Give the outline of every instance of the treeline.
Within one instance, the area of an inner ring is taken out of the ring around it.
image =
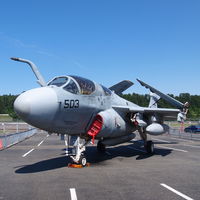
[[[200,95],[191,95],[188,93],[182,93],[178,96],[175,96],[171,94],[169,95],[176,99],[182,102],[183,103],[188,102],[190,103],[189,112],[187,116],[189,118],[193,120],[199,120],[200,118]],[[17,95],[3,95],[1,96],[0,97],[0,114],[8,114],[13,118],[17,118],[17,116],[14,111],[13,109],[13,105],[15,98],[16,100]],[[147,107],[149,103],[149,95],[146,94],[144,95],[134,93],[132,94],[126,94],[122,95],[122,97],[132,102],[141,106],[145,106]],[[159,107],[164,108],[173,108],[173,106],[172,106],[165,101],[163,100],[159,100],[158,105]]]
[[[14,102],[17,97],[17,95],[13,95],[9,94],[11,95],[4,95],[0,96],[0,114],[9,114],[13,119],[17,119],[18,117],[14,111],[13,106],[13,104]]]

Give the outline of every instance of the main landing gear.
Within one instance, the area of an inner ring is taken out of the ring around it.
[[[154,152],[154,145],[153,141],[149,140],[148,142],[147,137],[147,135],[144,129],[140,127],[138,130],[141,138],[144,142],[144,147],[147,153],[149,154],[153,154]]]
[[[146,141],[146,144],[144,145],[145,149],[147,152],[147,153],[152,154],[154,153],[154,143],[150,140],[151,141]]]

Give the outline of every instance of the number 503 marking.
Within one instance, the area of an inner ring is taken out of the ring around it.
[[[79,108],[79,100],[65,100],[64,103],[64,108]]]

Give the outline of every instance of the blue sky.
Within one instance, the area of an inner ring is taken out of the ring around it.
[[[25,64],[15,62],[8,59],[11,57],[22,57],[33,61],[39,68],[46,80],[48,80],[58,75],[73,74],[85,77],[96,81],[108,87],[124,79],[132,80],[135,84],[126,92],[147,93],[149,92],[140,86],[135,79],[139,78],[166,93],[175,94],[186,92],[193,94],[200,94],[199,80],[200,70],[200,1],[190,0],[41,0],[17,0],[2,0],[0,6],[0,68],[1,72],[0,85],[0,94],[18,94],[24,91],[38,86],[31,71]]]

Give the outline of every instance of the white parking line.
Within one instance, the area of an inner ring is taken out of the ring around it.
[[[185,146],[195,148],[200,148],[200,146],[197,146],[184,144],[182,145]]]
[[[188,152],[188,151],[180,149],[169,147],[164,146],[156,145],[156,147],[164,148],[165,149],[169,149],[182,152],[186,152],[184,153]]]
[[[44,141],[44,140],[40,142],[37,146],[39,147]]]
[[[178,191],[167,185],[163,183],[160,184],[160,185],[171,191],[176,194],[187,200],[195,200],[193,199]]]
[[[171,139],[180,140],[180,141],[184,141],[189,142],[187,141],[194,142],[190,139],[186,140],[186,139],[177,138],[175,137],[171,137]]]
[[[34,148],[32,149],[23,155],[22,157],[25,157],[34,150]]]
[[[77,200],[77,197],[75,188],[70,188],[71,200]]]
[[[167,143],[172,143],[168,141],[155,138],[151,138],[154,140]]]
[[[145,153],[147,152],[133,147],[128,146],[127,148],[136,150],[141,152]]]

